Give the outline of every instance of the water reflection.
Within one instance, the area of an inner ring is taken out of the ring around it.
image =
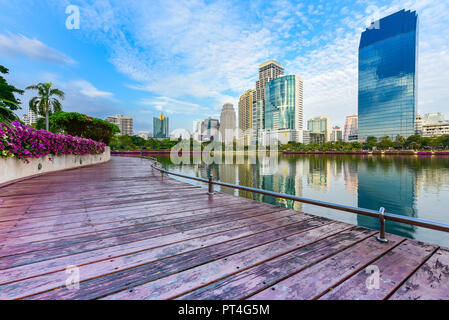
[[[417,217],[415,206],[415,173],[404,165],[405,158],[377,158],[369,157],[358,166],[358,190],[357,198],[359,207],[377,210],[381,207],[385,208],[387,212],[413,217]],[[385,231],[411,238],[413,238],[415,227],[410,225],[387,221]],[[358,215],[357,220],[359,225],[375,229],[379,228],[378,220],[370,217]]]
[[[158,158],[162,163],[171,170],[181,171],[187,174],[207,178],[211,173],[216,180],[315,199],[377,210],[381,207],[385,207],[386,211],[410,217],[416,217],[445,223],[449,223],[446,205],[449,194],[449,157],[383,156],[313,156],[309,155],[293,156],[281,156],[277,159],[262,158],[253,163],[246,161],[242,164],[225,164],[173,165],[168,158]],[[378,221],[372,218],[333,211],[328,209],[244,191],[222,188],[221,191],[297,210],[329,217],[378,230]],[[387,221],[386,231],[407,237],[449,246],[449,235],[443,233]]]

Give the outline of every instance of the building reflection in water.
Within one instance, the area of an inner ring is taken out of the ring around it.
[[[449,195],[449,157],[371,156],[310,156],[306,155],[296,156],[281,155],[276,163],[265,158],[252,164],[246,159],[244,164],[182,165],[173,165],[168,158],[157,158],[169,169],[206,178],[212,173],[215,180],[309,198],[326,200],[337,203],[353,205],[374,210],[384,207],[389,212],[411,217],[418,217],[418,213],[424,219],[445,223],[449,223],[449,217],[446,213],[447,196]],[[443,237],[433,231],[402,224],[387,221],[387,232],[421,240],[438,243],[448,246],[449,240],[446,233]],[[303,203],[266,196],[245,191],[217,187],[216,189],[228,193],[293,209],[299,211],[303,211]],[[377,219],[356,215],[357,224],[377,230],[379,227]],[[325,216],[332,211],[324,208],[312,207]],[[314,213],[311,206],[305,205],[304,210]]]
[[[375,210],[379,210],[381,206],[388,212],[405,216],[413,217],[417,217],[415,206],[415,173],[404,165],[405,158],[401,157],[392,158],[384,157],[370,157],[358,165],[358,207]],[[410,238],[413,238],[416,227],[410,225],[388,221],[386,223],[386,231],[392,233]],[[357,217],[358,225],[378,230],[379,226],[378,219],[359,215]]]

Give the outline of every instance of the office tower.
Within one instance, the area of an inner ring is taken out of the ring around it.
[[[416,12],[402,10],[375,22],[362,33],[359,48],[359,70],[358,111],[359,121],[358,128],[358,138],[363,141],[370,136],[381,138],[385,136],[395,139],[399,135],[405,137],[415,134],[416,94],[417,38],[417,16]]]
[[[170,118],[166,117],[162,112],[159,117],[153,117],[153,137],[156,138],[169,138],[169,119]]]
[[[133,126],[133,118],[129,116],[117,115],[114,116],[105,118],[105,121],[115,124],[119,127],[120,131],[117,135],[125,135],[132,136],[134,135]]]
[[[222,108],[222,111],[220,117],[220,131],[221,141],[228,143],[232,142],[234,140],[236,132],[236,114],[232,103],[225,103]]]
[[[218,141],[220,124],[218,119],[213,119],[210,117],[202,121],[201,128],[201,136],[200,141]]]
[[[265,86],[267,82],[272,80],[284,74],[284,67],[280,64],[274,60],[270,60],[263,63],[259,67],[259,80],[256,81],[256,107],[254,111],[253,118],[253,137],[257,142],[259,138],[259,132],[265,128],[264,120],[265,108],[264,102],[265,100]]]
[[[240,130],[244,137],[239,137],[239,141],[243,144],[248,145],[250,140],[252,127],[253,127],[253,109],[255,109],[256,97],[256,90],[250,89],[241,95],[239,101],[238,108],[239,120],[238,118],[239,126],[238,124]]]
[[[266,83],[265,88],[265,97],[264,106],[265,104],[264,121],[265,125],[264,134],[267,137],[263,143],[268,144],[272,141],[276,140],[283,144],[289,141],[303,142],[302,136],[303,126],[303,82],[301,78],[295,75],[284,75],[276,78]]]
[[[330,139],[330,118],[327,117],[317,116],[308,120],[307,125],[307,130],[312,134],[323,134],[324,136],[324,141],[329,141]]]
[[[339,142],[343,141],[343,136],[341,128],[339,126],[335,126],[332,128],[331,137],[330,141],[335,142]]]
[[[344,135],[343,140],[344,142],[357,141],[358,139],[358,116],[357,114],[354,114],[346,116],[346,120],[344,130]]]

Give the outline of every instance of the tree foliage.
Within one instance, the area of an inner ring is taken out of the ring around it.
[[[29,103],[29,106],[32,111],[45,117],[46,121],[46,130],[49,131],[49,116],[51,112],[55,112],[62,111],[62,105],[58,98],[64,100],[65,96],[64,92],[56,88],[52,88],[52,83],[39,83],[36,85],[27,86],[26,90],[37,90],[38,95],[32,98]]]
[[[0,121],[7,122],[11,122],[18,119],[13,111],[20,109],[20,99],[16,98],[16,94],[22,95],[24,91],[13,86],[8,84],[6,80],[1,74],[8,74],[9,70],[4,66],[0,65]]]
[[[116,125],[101,119],[88,116],[84,114],[73,112],[64,112],[60,111],[52,114],[49,119],[50,127],[51,131],[56,132],[63,132],[71,135],[90,139],[103,142],[109,144],[114,134],[120,131]]]

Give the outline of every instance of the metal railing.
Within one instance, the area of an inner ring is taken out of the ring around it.
[[[379,219],[380,227],[380,231],[377,240],[381,242],[388,242],[385,236],[385,221],[387,220],[425,228],[445,232],[449,232],[449,225],[447,224],[430,221],[412,217],[408,217],[391,213],[387,213],[382,206],[379,211],[356,207],[343,205],[291,195],[260,189],[244,186],[227,183],[218,181],[214,181],[212,175],[207,179],[196,177],[170,171],[163,169],[161,164],[153,157],[146,157],[155,162],[150,166],[160,172],[163,180],[164,173],[165,174],[206,183],[208,184],[208,194],[213,196],[214,192],[213,185],[217,185],[230,188],[261,194],[289,200],[291,200],[336,210],[354,213]]]

